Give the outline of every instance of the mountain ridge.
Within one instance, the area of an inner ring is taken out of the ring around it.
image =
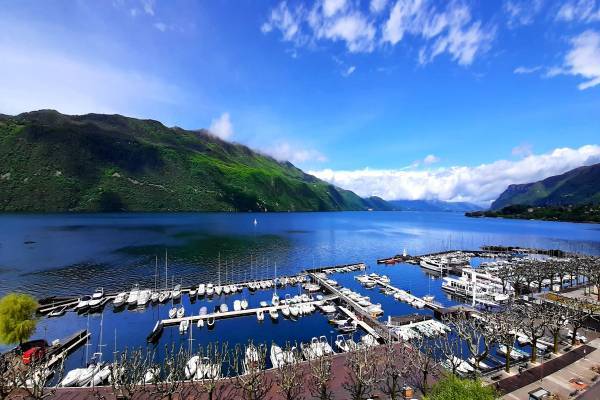
[[[306,173],[289,162],[282,162],[240,144],[224,141],[203,129],[191,131],[176,127],[168,128],[159,121],[104,114],[66,115],[54,110],[40,110],[20,114],[16,116],[0,115],[0,157],[4,162],[0,169],[0,211],[60,212],[129,211],[320,211],[367,210],[383,203],[361,198],[353,192],[339,188]]]

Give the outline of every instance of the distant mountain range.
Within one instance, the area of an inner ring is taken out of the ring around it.
[[[512,205],[545,206],[561,206],[591,204],[600,204],[600,164],[595,164],[590,166],[585,166],[577,168],[560,175],[550,177],[540,181],[531,183],[515,185],[510,185],[491,205],[491,210],[499,210],[507,206]]]
[[[595,165],[579,167],[560,175],[550,177],[540,181],[525,184],[511,185],[492,203],[490,210],[469,212],[465,215],[472,217],[497,217],[523,219],[537,219],[559,221],[586,222],[600,222],[600,163]]]
[[[414,211],[433,211],[456,212],[461,212],[481,210],[483,207],[467,202],[451,202],[436,200],[391,200],[387,202],[394,207],[393,208],[397,210]]]
[[[0,115],[0,211],[55,212],[78,211],[309,211],[391,209],[381,198],[363,199],[351,191],[341,189],[304,172],[288,162],[281,162],[252,150],[245,146],[224,141],[203,130],[194,131],[167,127],[156,121],[130,118],[119,115],[90,114],[79,116],[64,115],[52,110],[43,110],[14,116]]]

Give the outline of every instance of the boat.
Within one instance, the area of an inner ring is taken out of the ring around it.
[[[102,365],[93,362],[83,371],[81,373],[78,377],[77,381],[76,381],[74,386],[81,387],[88,385],[91,381],[93,377],[100,369]]]
[[[190,321],[187,319],[185,319],[180,322],[179,329],[180,334],[181,334],[185,333],[188,329],[190,324]]]
[[[223,290],[222,286],[218,285],[217,285],[214,290],[216,295],[219,296],[220,296]]]
[[[67,309],[68,309],[68,306],[61,306],[56,308],[51,312],[48,315],[49,318],[55,317],[59,317],[65,314]]]
[[[191,379],[196,380],[202,379],[203,376],[199,378],[198,378],[196,374],[199,368],[201,361],[200,356],[196,355],[190,358],[186,364],[184,371],[185,376],[187,380]]]
[[[248,301],[246,299],[242,299],[241,302],[241,308],[244,310],[248,308]]]
[[[271,299],[271,304],[274,306],[278,306],[280,302],[280,299],[277,293],[273,293],[272,300]]]
[[[67,373],[64,377],[59,384],[60,387],[71,387],[76,386],[77,382],[78,382],[80,377],[87,369],[88,368],[75,368]]]
[[[492,367],[483,361],[480,361],[479,364],[479,369],[482,370],[487,370],[492,368]],[[474,368],[476,365],[475,358],[471,357],[468,361]]]
[[[90,299],[88,304],[90,308],[95,309],[101,305],[103,301],[104,296],[104,292],[103,288],[99,288],[92,294],[92,298]]]
[[[364,346],[369,347],[376,346],[378,343],[376,338],[370,334],[367,334],[361,337],[361,341]]]
[[[176,314],[177,318],[182,318],[185,314],[185,310],[183,306],[182,306],[178,308]]]
[[[331,346],[328,342],[326,337],[324,336],[320,336],[319,338],[319,342],[321,347],[321,351],[325,354],[334,354],[333,348]]]
[[[468,374],[474,372],[474,367],[470,365],[467,361],[461,359],[458,357],[454,356],[445,360],[442,364],[447,369],[451,370],[453,365],[455,367],[456,371],[462,374]]]
[[[268,307],[268,303],[265,301],[260,301],[260,306],[264,308],[264,307]]]
[[[118,293],[113,301],[113,306],[116,308],[123,306],[126,302],[128,297],[128,293],[126,292],[122,292]]]
[[[137,307],[142,307],[146,305],[150,300],[151,294],[152,294],[150,290],[146,289],[139,291],[137,302]]]
[[[197,323],[197,327],[200,328],[202,328],[203,327],[205,322],[204,323],[204,319],[198,319]]]
[[[151,295],[151,299],[150,299],[153,304],[159,302],[160,293],[157,291],[153,291]]]
[[[264,319],[264,314],[263,310],[257,310],[256,314],[258,322],[259,321],[263,321]]]
[[[167,291],[169,290],[165,291],[161,291],[159,294],[159,296],[158,300],[160,303],[164,303],[170,299],[171,295],[171,291]]]
[[[277,320],[278,318],[278,313],[276,309],[275,308],[271,308],[269,311],[270,316],[272,320]]]
[[[284,350],[279,346],[275,343],[271,344],[270,357],[273,368],[279,368],[285,365],[293,364],[297,361],[295,353],[296,348],[294,347],[288,350]]]
[[[423,301],[431,303],[432,302],[435,300],[435,296],[431,295],[426,295],[422,297]]]
[[[221,364],[217,363],[211,363],[209,358],[208,357],[204,357],[202,362],[205,367],[205,378],[211,380],[215,380],[220,378],[221,374],[221,368],[222,368]]]
[[[206,292],[206,285],[204,283],[200,283],[197,290],[197,296],[201,297],[205,296]]]
[[[256,347],[251,343],[246,349],[245,353],[245,357],[243,365],[244,369],[244,375],[250,372],[255,371],[261,368],[259,360],[260,360],[259,352]]]
[[[168,314],[170,319],[172,319],[176,317],[177,315],[177,311],[178,311],[176,307],[172,307],[169,311]]]
[[[223,292],[225,295],[229,295],[231,293],[230,286],[228,285],[224,285],[223,288]]]
[[[338,330],[343,333],[350,333],[356,331],[357,327],[357,323],[355,321],[351,321],[344,324],[336,326]]]
[[[88,385],[92,387],[98,386],[104,384],[109,378],[111,374],[112,365],[107,363],[103,363],[105,364],[101,364],[97,371],[93,376],[91,380]]]
[[[235,300],[233,304],[234,311],[240,311],[241,309],[241,301],[239,300]]]
[[[197,294],[197,288],[195,287],[191,287],[189,291],[189,298],[192,299],[196,298]]]
[[[215,324],[215,320],[214,316],[211,316],[207,318],[207,326],[210,330],[211,329],[213,328]]]
[[[158,381],[160,374],[160,368],[157,366],[152,366],[147,369],[144,375],[143,379],[143,383],[146,384],[150,384],[158,382]]]
[[[337,335],[335,342],[336,347],[341,351],[344,352],[352,351],[356,349],[358,345],[351,338],[347,338],[342,335]]]
[[[129,293],[129,295],[127,299],[127,304],[131,306],[136,305],[137,305],[138,298],[139,294],[139,286],[136,284]]]
[[[527,358],[529,355],[526,353],[522,351],[513,348],[510,352],[510,358],[515,360],[519,360]],[[499,345],[497,351],[500,354],[506,356],[507,352],[507,347],[504,345]]]
[[[159,321],[157,321],[152,331],[147,337],[147,342],[150,343],[156,343],[162,334],[164,329],[164,325]]]
[[[334,313],[335,313],[336,309],[337,309],[336,306],[330,303],[326,303],[328,304],[324,304],[319,307],[323,313],[327,314]]]
[[[287,304],[285,304],[282,308],[281,310],[284,317],[289,317],[290,315],[290,306]]]
[[[179,284],[175,285],[171,293],[171,296],[173,300],[177,300],[180,299],[181,295],[181,286],[182,285]]]
[[[82,311],[88,308],[89,306],[89,302],[91,301],[92,297],[88,295],[83,295],[85,296],[80,297],[78,303],[75,307],[75,310],[78,311]]]
[[[224,303],[220,305],[220,312],[222,313],[224,313],[228,312],[228,307],[226,303]]]
[[[206,296],[212,297],[214,293],[214,287],[212,283],[208,283],[206,287]]]
[[[291,305],[290,308],[290,314],[292,317],[296,317],[298,316],[300,312],[299,307],[295,305]]]

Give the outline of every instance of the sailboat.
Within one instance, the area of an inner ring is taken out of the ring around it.
[[[272,286],[274,287],[274,291],[271,302],[273,306],[278,306],[280,302],[280,299],[277,293],[277,285],[275,284]],[[277,279],[277,267],[275,262],[275,282]]]
[[[223,289],[221,286],[220,267],[220,254],[219,252],[218,265],[218,284],[214,289],[216,295],[219,296],[221,295]]]
[[[429,281],[428,283],[429,285],[428,294],[424,296],[423,297],[422,299],[427,302],[433,302],[435,298],[435,296],[431,295],[431,280],[434,278],[432,277],[427,280]]]
[[[88,386],[97,386],[102,384],[107,381],[111,373],[111,367],[108,363],[102,362],[102,355],[103,357],[102,349],[105,345],[102,344],[103,336],[103,313],[100,324],[100,338],[98,346],[98,351],[94,355],[94,359],[96,359],[96,365]]]
[[[159,257],[155,256],[155,282],[154,289],[151,294],[151,302],[154,304],[158,302],[159,300],[159,294],[157,285],[158,275],[158,258]]]
[[[165,287],[163,291],[159,294],[159,303],[163,303],[167,301],[171,298],[171,292],[168,288],[168,254],[166,249],[165,251]]]

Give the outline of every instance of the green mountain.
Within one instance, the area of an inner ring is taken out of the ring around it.
[[[460,212],[480,210],[483,207],[467,202],[452,202],[437,200],[389,200],[388,203],[398,210],[413,211],[424,211],[447,212]]]
[[[600,163],[595,165],[579,167],[560,175],[550,177],[537,182],[517,185],[510,185],[491,205],[491,210],[499,210],[511,205],[523,205],[544,207],[559,206],[571,206],[589,204],[600,204]]]
[[[385,202],[362,199],[351,191],[343,190],[305,173],[288,162],[281,162],[251,150],[245,146],[224,141],[203,130],[191,131],[175,127],[169,128],[156,121],[130,118],[119,115],[90,114],[79,116],[64,115],[50,109],[12,116],[0,115],[0,211],[52,212],[79,211],[296,211],[365,210],[377,205],[378,210]]]

